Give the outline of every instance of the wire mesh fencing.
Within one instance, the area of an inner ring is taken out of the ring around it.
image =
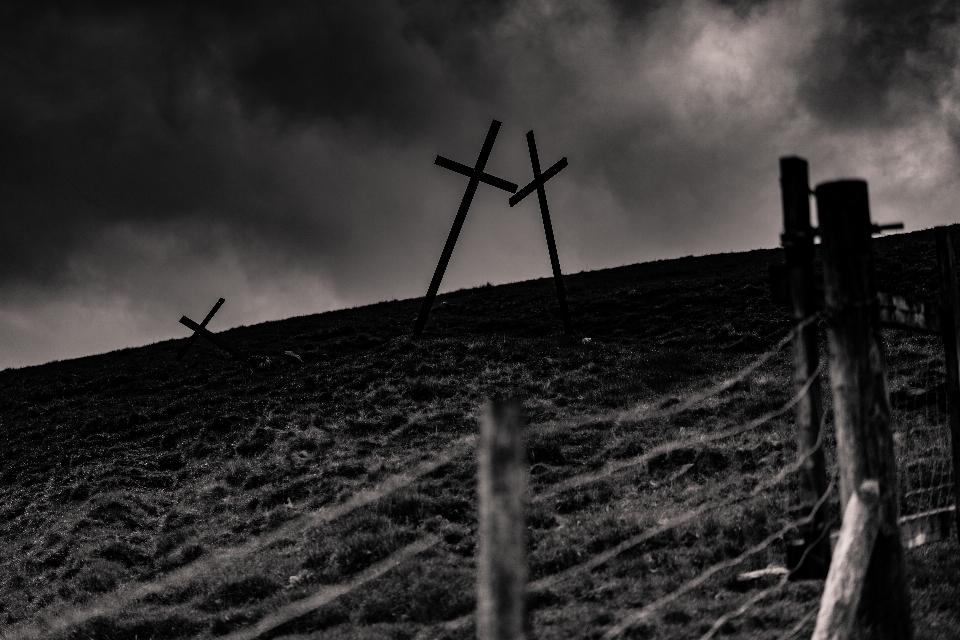
[[[924,518],[937,518],[955,508],[955,498],[950,426],[948,420],[946,378],[943,339],[940,335],[919,333],[896,329],[884,330],[896,458],[901,524],[912,523]],[[929,527],[922,528],[915,533],[905,526],[904,538],[906,546],[916,546],[932,539]],[[950,518],[944,518],[943,523],[949,526]]]

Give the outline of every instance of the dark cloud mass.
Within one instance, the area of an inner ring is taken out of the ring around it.
[[[220,327],[423,293],[464,187],[464,180],[431,164],[437,153],[471,164],[492,117],[505,122],[488,169],[518,183],[530,179],[523,133],[535,128],[544,164],[566,154],[571,165],[549,188],[562,265],[567,272],[693,253],[738,250],[775,244],[778,231],[777,156],[797,152],[810,158],[815,180],[856,173],[869,179],[878,215],[896,215],[914,228],[948,221],[958,192],[957,145],[960,141],[960,8],[950,1],[706,0],[547,0],[448,2],[441,0],[372,0],[368,2],[22,2],[0,4],[0,367],[29,364],[181,335],[175,322],[181,313],[201,314],[219,295],[227,298]],[[501,193],[480,190],[444,282],[444,289],[547,275],[549,269],[535,205],[507,208]]]
[[[945,82],[957,66],[956,26],[960,17],[960,5],[954,0],[921,0],[906,2],[895,0],[847,0],[833,13],[805,63],[806,68],[801,95],[814,113],[828,122],[841,127],[870,126],[887,126],[896,121],[914,116],[919,103],[935,104],[941,97]]]

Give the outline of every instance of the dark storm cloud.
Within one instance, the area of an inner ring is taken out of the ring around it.
[[[928,106],[936,103],[956,64],[956,43],[951,34],[960,19],[960,5],[954,0],[920,0],[905,2],[898,0],[847,0],[840,4],[804,62],[801,95],[806,104],[817,117],[839,128],[887,126],[915,116],[919,105]]]
[[[451,2],[440,0],[371,0],[367,2],[22,2],[0,4],[0,367],[19,362],[6,356],[12,349],[29,361],[116,346],[175,335],[170,327],[183,311],[202,314],[221,294],[228,300],[217,322],[236,324],[421,293],[429,279],[465,181],[431,164],[437,153],[471,164],[492,117],[505,122],[488,169],[518,183],[530,179],[523,133],[535,128],[544,164],[568,155],[571,166],[550,184],[550,203],[565,272],[692,253],[770,246],[777,238],[776,156],[809,152],[818,171],[844,170],[851,155],[890,179],[891,189],[922,183],[925,193],[951,194],[925,154],[936,144],[954,103],[947,73],[956,55],[956,10],[950,2],[834,4],[825,0],[544,0]],[[505,208],[502,194],[480,189],[444,282],[445,289],[549,274],[535,202]],[[855,131],[866,122],[879,138],[849,137],[837,143],[823,132]],[[937,146],[937,166],[948,172],[954,157]],[[900,129],[908,112],[919,129]]]
[[[91,242],[105,225],[132,220],[158,222],[187,219],[227,225],[262,242],[275,235],[285,247],[312,235],[311,252],[341,243],[344,224],[330,212],[306,211],[312,204],[289,203],[289,186],[269,156],[274,140],[301,126],[330,126],[360,130],[360,138],[343,144],[375,147],[389,140],[408,145],[443,130],[459,108],[458,88],[470,87],[476,100],[494,100],[499,79],[488,57],[480,56],[484,28],[501,13],[494,3],[463,4],[454,9],[441,2],[287,3],[197,3],[132,5],[125,3],[27,3],[6,13],[1,32],[3,98],[0,102],[0,185],[7,215],[0,222],[0,286],[13,280],[51,284],[64,276],[73,250]]]

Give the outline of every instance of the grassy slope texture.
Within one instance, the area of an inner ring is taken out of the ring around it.
[[[576,338],[561,337],[552,282],[541,280],[440,295],[424,340],[408,340],[419,300],[393,302],[234,329],[221,335],[259,359],[252,369],[220,354],[201,339],[182,363],[172,359],[183,340],[0,373],[0,635],[84,639],[223,637],[239,633],[313,594],[333,594],[259,636],[349,638],[473,637],[476,537],[475,453],[470,449],[379,500],[335,512],[363,490],[388,484],[477,430],[481,404],[486,397],[516,394],[524,400],[532,492],[542,495],[566,479],[639,454],[658,444],[736,425],[775,409],[790,399],[787,348],[746,379],[684,411],[656,419],[625,418],[615,410],[677,406],[693,391],[715,384],[777,343],[790,329],[786,314],[768,297],[767,267],[782,259],[776,249],[654,262],[566,277]],[[790,521],[791,482],[648,539],[592,570],[550,579],[688,509],[748,490],[796,458],[789,412],[738,439],[674,452],[532,503],[528,517],[530,578],[540,586],[529,602],[533,638],[589,638],[717,563],[734,558]],[[771,582],[736,583],[736,572],[783,564],[783,542],[779,540],[664,607],[623,635],[632,638],[696,638]],[[960,547],[953,538],[907,552],[917,638],[955,638],[960,631]],[[930,299],[936,291],[932,232],[918,232],[877,240],[880,288]],[[718,627],[719,637],[778,638],[817,604],[823,582],[790,583]],[[435,544],[372,579],[369,569],[419,539]],[[371,578],[338,598],[329,587]],[[244,544],[256,552],[221,555]]]

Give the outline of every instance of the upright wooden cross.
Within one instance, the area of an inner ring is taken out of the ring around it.
[[[567,158],[563,157],[546,171],[541,173],[540,165],[533,131],[529,131],[526,135],[534,176],[534,180],[510,197],[509,202],[511,208],[536,189],[539,202],[551,263],[560,309],[564,332],[567,336],[572,333],[571,323],[567,306],[557,250],[545,192],[545,183],[567,166]]]
[[[518,185],[485,173],[484,168],[501,124],[498,120],[493,120],[486,136],[476,164],[472,168],[438,155],[434,163],[470,178],[455,219],[445,244],[439,261],[414,327],[413,335],[418,338],[423,331],[438,289],[470,205],[480,182],[499,188],[512,193],[517,191]]]

